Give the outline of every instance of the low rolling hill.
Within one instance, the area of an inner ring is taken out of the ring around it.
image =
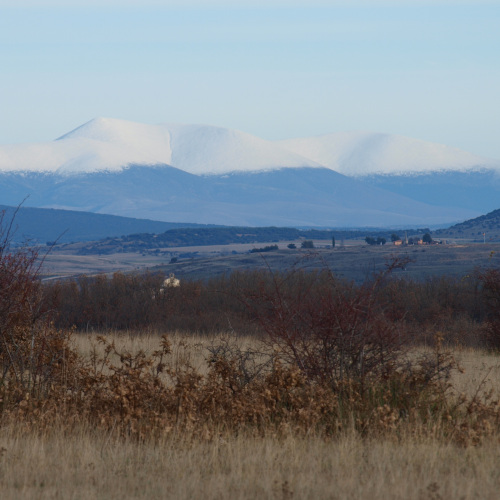
[[[479,217],[456,224],[446,229],[441,229],[433,232],[433,237],[466,240],[478,242],[500,242],[500,208]]]
[[[134,233],[159,233],[176,228],[212,227],[199,224],[164,222],[77,211],[26,207],[22,206],[17,208],[0,204],[0,212],[4,212],[4,223],[9,222],[15,216],[13,227],[12,242],[17,243],[22,243],[28,240],[31,243],[40,243],[55,242],[64,243],[69,242],[98,240],[109,237],[117,237]]]

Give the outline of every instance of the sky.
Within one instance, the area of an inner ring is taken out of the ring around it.
[[[0,144],[50,141],[99,116],[153,124],[174,122],[208,124],[241,130],[269,140],[313,136],[342,131],[365,131],[391,133],[446,144],[478,155],[500,159],[500,1],[400,0],[396,1],[258,0],[0,0]]]

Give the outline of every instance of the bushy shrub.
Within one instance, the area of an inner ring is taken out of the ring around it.
[[[311,249],[315,248],[314,246],[314,242],[311,240],[304,240],[303,242],[302,240],[301,247],[303,249]]]
[[[43,394],[56,379],[63,376],[63,366],[71,362],[73,356],[68,347],[68,335],[54,329],[50,322],[49,309],[42,299],[42,288],[38,277],[41,261],[37,248],[25,246],[12,249],[11,242],[14,220],[5,220],[5,213],[1,212],[0,217],[0,398],[4,405],[9,401]]]
[[[486,342],[489,347],[496,350],[500,350],[500,269],[493,268],[477,273],[482,286],[482,293],[487,310],[486,319],[483,327],[483,331]]]
[[[330,271],[312,272],[294,271],[282,274],[273,274],[270,280],[261,280],[257,289],[244,291],[242,298],[265,334],[267,340],[285,363],[294,365],[309,378],[327,383],[334,387],[342,383],[345,379],[362,381],[373,376],[380,377],[395,370],[395,363],[404,345],[402,333],[398,328],[398,323],[387,315],[385,305],[378,294],[384,279],[397,267],[403,266],[403,262],[395,261],[388,266],[387,270],[361,286],[340,280]]]

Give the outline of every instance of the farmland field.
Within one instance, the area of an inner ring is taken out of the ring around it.
[[[462,244],[397,247],[389,244],[382,246],[369,246],[359,241],[348,241],[344,247],[338,246],[334,249],[324,247],[331,243],[326,241],[315,241],[316,248],[310,251],[286,249],[286,243],[279,243],[279,251],[260,253],[248,253],[255,245],[250,244],[209,247],[197,247],[169,248],[173,255],[189,255],[185,257],[179,257],[176,263],[169,263],[171,257],[142,253],[122,253],[106,255],[79,255],[62,250],[51,253],[46,257],[43,272],[47,277],[75,276],[81,274],[109,273],[119,271],[159,270],[167,274],[174,272],[180,279],[204,279],[237,270],[260,269],[268,268],[281,271],[297,266],[306,269],[323,269],[327,267],[338,275],[361,282],[375,271],[382,269],[389,259],[395,256],[406,257],[412,260],[403,273],[405,277],[420,280],[432,276],[462,276],[473,271],[476,266],[500,265],[500,243],[466,243]],[[259,243],[257,247],[266,246]]]

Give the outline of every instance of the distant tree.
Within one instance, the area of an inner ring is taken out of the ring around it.
[[[335,244],[336,244],[335,240],[335,236],[332,235],[332,248],[335,248]]]
[[[368,245],[385,245],[386,241],[387,241],[386,238],[380,237],[375,238],[370,236],[366,236],[365,240]]]
[[[291,243],[286,246],[290,249],[296,249],[296,245],[293,243]]]
[[[301,244],[301,248],[306,249],[310,249],[314,248],[314,244],[312,240],[304,240]]]
[[[274,251],[279,249],[278,245],[271,245],[260,248],[254,248],[250,250],[250,253],[257,253]]]
[[[430,244],[434,241],[429,233],[425,233],[422,238],[423,242],[427,244]]]
[[[395,233],[392,233],[391,236],[391,240],[392,242],[399,241],[401,240],[400,236]]]

